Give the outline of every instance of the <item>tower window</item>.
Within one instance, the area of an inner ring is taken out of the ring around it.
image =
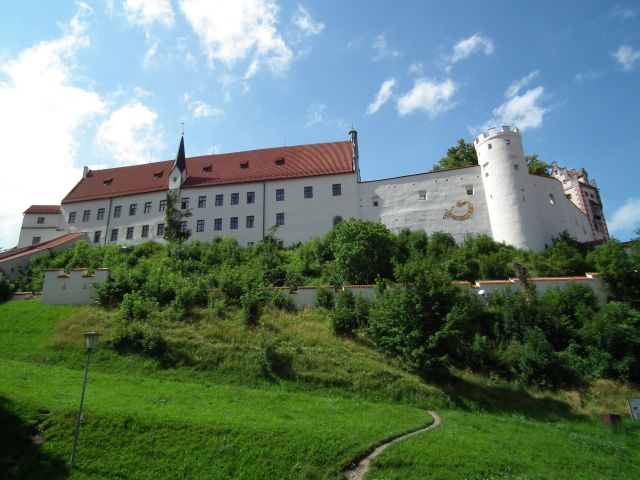
[[[492,143],[491,145],[489,142],[488,147],[489,150],[492,149]]]
[[[427,192],[423,190],[418,192],[418,197],[420,201],[426,201],[427,199]]]
[[[45,222],[45,217],[37,217],[37,224],[44,224]]]
[[[555,205],[555,199],[553,194],[551,192],[549,195],[549,202],[551,205]]]
[[[467,195],[473,195],[474,193],[474,189],[473,185],[467,185],[465,188]]]

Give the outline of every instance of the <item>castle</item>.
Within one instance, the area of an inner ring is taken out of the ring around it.
[[[499,241],[524,249],[541,250],[564,230],[580,242],[605,241],[608,235],[596,182],[589,182],[586,172],[569,170],[553,165],[553,178],[529,174],[518,128],[503,127],[480,134],[474,141],[479,165],[362,182],[360,175],[357,131],[352,130],[348,141],[285,147],[186,158],[182,137],[176,160],[92,171],[85,167],[82,178],[58,205],[34,205],[25,210],[18,247],[40,244],[69,233],[85,233],[89,242],[95,244],[135,244],[148,240],[163,240],[168,191],[178,191],[178,207],[192,214],[182,222],[180,228],[191,232],[191,239],[210,240],[215,237],[235,237],[241,245],[253,245],[275,229],[275,235],[284,246],[324,235],[344,219],[353,218],[383,222],[392,232],[404,228],[449,232],[459,241],[469,234],[486,234]]]

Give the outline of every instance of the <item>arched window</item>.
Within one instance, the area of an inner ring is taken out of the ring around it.
[[[343,220],[341,216],[337,216],[333,218],[333,228],[335,228],[338,224],[342,222],[342,220]]]

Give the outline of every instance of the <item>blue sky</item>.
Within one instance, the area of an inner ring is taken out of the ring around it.
[[[470,1],[320,1],[290,2],[271,0],[139,0],[82,2],[3,0],[0,18],[0,131],[3,177],[0,192],[0,246],[7,248],[16,244],[23,211],[31,204],[58,203],[79,179],[84,165],[96,168],[170,159],[175,156],[183,121],[187,155],[344,140],[352,124],[359,132],[362,178],[373,179],[426,171],[460,138],[470,141],[487,126],[506,124],[520,127],[526,152],[568,167],[584,167],[600,187],[611,232],[621,240],[629,239],[640,225],[640,192],[635,183],[640,174],[640,156],[634,147],[640,115],[640,2],[515,2],[504,4]]]

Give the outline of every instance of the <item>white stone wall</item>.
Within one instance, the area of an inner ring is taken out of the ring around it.
[[[53,239],[67,233],[61,224],[62,216],[59,214],[24,214],[17,248],[34,245],[34,237],[40,237],[40,243]],[[43,218],[44,222],[39,225],[38,218]]]
[[[317,291],[323,288],[329,290],[335,298],[336,290],[334,286],[329,285],[327,286],[300,286],[297,290],[292,292],[285,288],[278,289],[286,296],[291,299],[297,311],[307,308],[311,308],[316,306]],[[375,298],[375,286],[371,285],[346,285],[342,288],[346,290],[350,290],[355,297],[362,297],[370,301]]]
[[[457,241],[461,241],[467,234],[483,234],[492,235],[484,189],[479,167],[470,167],[360,183],[360,204],[361,218],[375,222],[379,220],[394,232],[406,227],[413,230],[423,230],[430,234],[439,231],[451,233]]]
[[[108,269],[97,269],[94,275],[89,275],[87,269],[72,269],[69,274],[64,273],[64,269],[46,269],[41,298],[43,304],[55,305],[68,304],[88,304],[94,302],[96,297],[93,285],[99,285],[109,279],[109,273]]]

